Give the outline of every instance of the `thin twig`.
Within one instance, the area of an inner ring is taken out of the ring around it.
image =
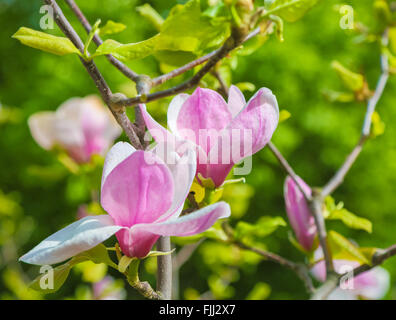
[[[127,77],[135,82],[137,80],[139,75],[133,71],[120,61],[113,56],[109,54],[110,55],[106,55],[107,59],[118,69]],[[83,26],[87,33],[90,33],[92,27],[91,25],[74,0],[65,0],[65,1],[74,13]],[[94,43],[99,47],[103,42],[99,35],[95,34],[93,38]]]
[[[372,117],[376,107],[383,93],[389,77],[389,69],[388,58],[385,54],[381,54],[381,74],[377,83],[376,89],[372,97],[369,99],[360,138],[358,143],[346,159],[344,163],[329,182],[325,186],[319,196],[322,200],[316,205],[321,207],[323,204],[323,199],[332,193],[341,185],[345,178],[345,177],[361,152],[364,142],[369,138],[371,130]],[[327,268],[327,279],[325,282],[317,291],[313,296],[312,299],[326,299],[331,292],[338,286],[341,277],[335,277]],[[354,270],[354,276],[369,270],[374,266],[380,264],[387,258],[396,254],[396,246],[392,246],[384,252],[378,255],[374,255],[372,264],[360,266]],[[387,46],[388,42],[388,30],[385,31],[382,37],[382,46]],[[327,260],[326,258],[326,266],[328,267]],[[326,250],[324,248],[324,254],[326,254]]]
[[[279,162],[288,175],[291,177],[298,187],[303,194],[305,198],[307,201],[311,201],[312,198],[310,194],[308,194],[303,186],[302,186],[298,176],[294,171],[293,169],[281,153],[271,141],[267,145]]]
[[[205,64],[193,77],[186,81],[172,88],[146,95],[136,96],[138,97],[130,98],[126,99],[119,102],[119,105],[124,107],[137,105],[137,104],[150,102],[161,98],[171,96],[179,93],[189,89],[197,85],[203,77],[206,74],[222,59],[230,53],[234,49],[241,45],[246,37],[239,38],[235,35],[231,35],[225,42],[220,49],[216,50],[210,57]],[[181,70],[188,71],[185,68]],[[154,78],[153,82],[154,84],[156,80]],[[178,75],[175,72],[174,75]],[[167,80],[170,78],[166,78]]]
[[[373,255],[372,260],[370,265],[367,264],[361,265],[352,270],[352,272],[339,275],[334,274],[328,278],[326,280],[315,292],[311,298],[313,300],[323,300],[327,299],[330,294],[338,287],[343,278],[347,276],[350,278],[350,274],[355,277],[365,272],[369,271],[375,267],[381,264],[388,259],[396,255],[396,245],[392,245],[392,246],[388,248],[383,250],[379,250]]]
[[[343,164],[340,168],[327,184],[323,187],[322,195],[325,197],[333,192],[341,185],[349,171],[361,152],[363,146],[365,142],[369,137],[371,131],[372,117],[376,107],[383,93],[389,77],[389,69],[388,58],[385,54],[381,54],[381,74],[377,84],[376,89],[372,97],[369,99],[360,138],[356,146],[348,156]],[[386,30],[382,38],[382,45],[386,46],[388,41],[388,31]]]
[[[220,49],[217,49],[204,56],[197,59],[188,63],[181,67],[173,70],[168,73],[165,74],[152,79],[153,86],[157,86],[169,80],[190,70],[199,65],[204,63],[210,59],[218,54]],[[249,33],[247,37],[242,41],[245,42],[252,38],[260,33],[260,28],[257,28],[250,33]]]
[[[335,271],[334,269],[331,252],[328,243],[327,238],[327,234],[323,212],[323,200],[322,196],[318,190],[314,189],[313,190],[312,200],[308,202],[315,221],[315,224],[317,228],[317,232],[321,248],[322,249],[326,267],[326,271],[328,276]]]
[[[112,93],[108,85],[93,61],[87,61],[80,57],[82,63],[91,77],[94,81],[96,86],[100,92],[103,99],[110,109],[117,121],[126,133],[132,145],[136,148],[142,148],[139,139],[136,134],[124,110],[117,108],[113,108],[112,103]],[[46,4],[52,7],[54,14],[54,20],[62,31],[82,54],[84,51],[84,44],[74,29],[64,15],[61,9],[58,5],[55,0],[43,0]]]
[[[274,253],[250,246],[243,243],[235,238],[233,229],[229,226],[227,222],[225,222],[221,225],[224,231],[228,237],[229,241],[233,244],[244,250],[247,250],[255,253],[263,257],[267,260],[276,263],[289,269],[295,272],[300,278],[304,283],[308,292],[312,293],[314,289],[307,267],[303,264],[296,263]]]
[[[167,300],[172,300],[172,261],[171,254],[166,255],[158,256],[157,259],[157,292],[161,295],[162,299]],[[158,239],[157,244],[157,250],[160,251],[167,252],[171,251],[170,237],[166,236],[163,236]]]

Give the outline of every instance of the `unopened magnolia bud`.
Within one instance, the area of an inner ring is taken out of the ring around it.
[[[127,99],[127,98],[124,94],[120,93],[114,93],[111,97],[109,103],[112,110],[116,112],[121,112],[125,111],[125,106],[123,106],[120,102],[123,100]]]

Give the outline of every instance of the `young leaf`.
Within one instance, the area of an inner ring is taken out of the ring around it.
[[[299,19],[320,0],[276,0],[274,1],[268,1],[266,2],[268,10],[265,16],[273,15],[277,15],[289,22],[293,22]]]
[[[58,55],[63,55],[75,53],[76,54],[81,55],[80,51],[78,50],[68,38],[55,36],[28,28],[22,27],[11,37],[17,39],[22,43],[26,45],[40,50]]]
[[[339,220],[343,222],[347,226],[351,228],[356,229],[364,230],[371,234],[372,230],[372,223],[367,219],[359,217],[345,209],[342,202],[336,204],[334,198],[328,196],[325,200],[326,211],[325,212],[325,218],[331,220]]]
[[[125,30],[126,28],[126,26],[124,24],[115,22],[111,20],[108,20],[106,24],[102,27],[100,28],[99,32],[100,36],[105,36],[107,35],[119,33]]]
[[[144,5],[136,7],[137,12],[153,24],[155,28],[159,31],[161,30],[161,27],[164,21],[164,20],[160,14],[153,8],[151,6],[149,3],[145,3]]]
[[[253,239],[256,238],[260,239],[265,237],[269,235],[275,231],[278,227],[282,226],[286,226],[286,223],[283,218],[279,217],[270,217],[266,216],[259,219],[256,224],[252,224],[244,222],[240,222],[236,225],[235,232],[235,238],[240,241]]]
[[[126,271],[128,267],[131,263],[134,258],[133,258],[123,255],[118,264],[118,268],[119,272],[124,273]]]
[[[378,112],[375,111],[372,116],[372,123],[371,136],[375,138],[383,134],[384,134],[386,125],[385,124],[381,119],[381,118]]]
[[[93,57],[103,55],[111,54],[118,59],[123,60],[140,59],[145,57],[149,55],[154,51],[158,35],[157,35],[149,39],[137,43],[123,44],[111,39],[106,40],[103,44],[98,47],[96,51],[92,56]]]
[[[76,257],[85,258],[86,260],[90,260],[95,263],[98,264],[103,263],[116,269],[117,269],[117,265],[111,260],[108,254],[107,248],[102,244],[100,244],[95,247],[87,251],[83,252],[76,256]]]
[[[39,276],[34,280],[33,280],[29,286],[32,289],[45,293],[51,293],[55,292],[59,290],[66,280],[70,272],[71,268],[77,264],[88,260],[87,258],[75,256],[67,262],[49,271],[44,273]]]
[[[163,62],[169,64],[168,58],[172,55],[168,54],[160,54],[166,52],[179,52],[188,53],[188,58],[194,58],[196,54],[200,53],[206,49],[220,45],[228,36],[230,32],[230,26],[228,22],[221,20],[205,16],[201,13],[199,0],[191,0],[184,5],[176,5],[167,18],[161,25],[160,33],[146,40],[137,43],[123,44],[117,42],[113,40],[106,40],[97,50],[93,56],[108,54],[112,54],[119,59],[123,60],[138,59],[154,54]]]
[[[332,67],[337,73],[339,77],[345,86],[349,89],[353,91],[358,91],[362,89],[364,85],[364,76],[360,74],[352,72],[352,71],[346,68],[340,63],[337,61],[333,61],[331,65]]]
[[[73,266],[69,263],[65,263],[65,264],[59,266],[53,269],[53,282],[53,286],[43,286],[44,283],[45,285],[46,277],[50,276],[51,275],[45,273],[39,276],[34,280],[32,282],[29,286],[32,289],[40,292],[47,293],[52,293],[58,291],[62,285],[63,285],[67,278],[69,274],[72,267]],[[52,279],[49,279],[49,281],[52,281]]]
[[[360,250],[360,249],[347,239],[340,234],[332,230],[328,233],[328,240],[332,254],[334,259],[341,259],[357,261],[363,264],[369,264],[370,262],[366,257]]]
[[[283,122],[287,120],[291,117],[291,113],[288,111],[284,109],[282,110],[280,110],[279,117],[279,123]]]
[[[335,210],[331,212],[327,219],[332,220],[339,220],[341,221],[347,226],[354,229],[359,229],[364,230],[371,234],[372,230],[372,224],[369,220],[357,216],[345,209],[340,209],[342,210]]]

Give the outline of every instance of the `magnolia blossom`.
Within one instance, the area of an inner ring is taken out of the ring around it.
[[[110,276],[106,276],[101,280],[100,281],[93,284],[93,299],[96,300],[124,300],[126,297],[126,291],[122,288],[117,286],[114,279]]]
[[[289,175],[286,179],[284,187],[284,193],[286,209],[289,221],[296,235],[298,241],[303,248],[309,252],[312,248],[317,231],[314,219],[309,208],[309,206],[303,194],[293,179]],[[298,177],[298,180],[303,189],[307,194],[311,195],[311,189],[302,179]]]
[[[120,135],[122,131],[109,110],[104,106],[99,98],[95,96],[90,96],[83,98],[72,98],[63,103],[55,112],[49,111],[39,112],[34,114],[29,118],[28,123],[32,136],[42,148],[49,150],[56,146],[58,146],[63,149],[76,161],[80,163],[88,162],[93,154],[99,154],[104,155],[115,139]]]
[[[50,236],[29,252],[19,259],[24,262],[38,265],[59,263],[79,253],[92,248],[115,234],[118,240],[123,253],[128,256],[141,258],[147,255],[159,236],[189,236],[203,231],[211,227],[216,220],[230,215],[230,207],[224,201],[205,207],[190,214],[179,217],[194,178],[196,167],[195,154],[194,150],[188,150],[181,156],[173,152],[174,164],[168,165],[153,151],[135,150],[129,143],[119,142],[109,151],[106,157],[103,171],[101,187],[101,205],[110,215],[87,216]]]
[[[328,299],[333,300],[355,300],[359,298],[378,300],[376,299],[382,299],[388,291],[390,282],[390,275],[383,267],[376,267],[368,271],[360,274],[355,277],[354,278],[352,272],[350,277],[346,276],[345,279],[349,280],[344,283],[341,282],[340,286],[329,295]],[[347,260],[333,260],[333,263],[335,271],[340,274],[344,274],[350,272],[355,268],[359,266],[359,262]],[[311,272],[316,279],[322,282],[326,281],[326,270],[325,261],[321,260],[311,269]],[[323,256],[321,248],[319,248],[315,253],[316,258]]]
[[[236,86],[231,86],[229,92],[228,103],[215,91],[208,89],[197,88],[192,95],[183,93],[176,96],[169,105],[167,117],[169,132],[155,121],[146,110],[145,105],[140,105],[145,121],[150,133],[156,142],[169,144],[171,139],[176,146],[182,141],[190,141],[195,147],[198,158],[197,175],[199,181],[199,174],[205,179],[211,178],[216,187],[220,186],[224,181],[234,165],[262,149],[270,140],[277,126],[279,119],[279,111],[276,98],[268,88],[262,88],[246,103],[244,96]]]

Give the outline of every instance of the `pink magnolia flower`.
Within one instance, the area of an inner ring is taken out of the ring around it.
[[[291,225],[296,235],[298,241],[305,250],[310,251],[312,248],[315,237],[317,233],[315,222],[303,193],[301,191],[293,179],[289,175],[286,179],[284,187],[284,195],[287,214]],[[302,179],[297,178],[307,194],[311,195],[311,189]]]
[[[114,279],[110,276],[106,276],[101,280],[100,281],[93,284],[93,299],[96,300],[124,300],[126,297],[126,291],[122,288],[117,286]]]
[[[159,236],[188,236],[202,232],[212,226],[217,219],[230,216],[230,206],[224,202],[219,202],[203,208],[185,216],[179,217],[194,178],[196,167],[195,154],[194,150],[188,150],[180,157],[176,152],[172,154],[174,158],[173,164],[168,165],[153,152],[135,150],[129,143],[119,142],[107,154],[103,171],[101,189],[101,204],[110,215],[88,216],[70,225],[47,238],[29,252],[19,259],[24,262],[38,265],[59,263],[79,253],[92,248],[115,234],[118,240],[123,253],[128,256],[141,258],[147,255]]]
[[[188,140],[195,146],[198,157],[197,178],[199,173],[203,177],[212,179],[216,188],[223,183],[233,166],[237,163],[262,149],[270,140],[277,126],[279,118],[279,111],[276,98],[268,88],[262,88],[246,103],[244,96],[236,86],[231,86],[229,92],[228,103],[215,91],[208,89],[197,88],[191,96],[184,93],[176,96],[169,105],[167,118],[169,132],[155,121],[146,110],[144,105],[140,106],[147,126],[154,139],[159,143],[175,140],[176,148],[179,141]]]
[[[99,98],[95,96],[89,96],[84,98],[72,98],[63,103],[55,112],[49,111],[39,112],[34,114],[28,119],[28,123],[32,136],[42,148],[49,150],[56,146],[58,146],[65,150],[73,159],[79,163],[89,162],[93,154],[104,154],[116,138],[120,135],[122,131],[109,110],[103,104]]]
[[[348,280],[344,288],[342,285],[335,290],[329,295],[328,299],[333,300],[355,300],[359,298],[371,299],[375,300],[382,299],[388,291],[390,283],[390,275],[383,267],[376,267],[368,271],[358,275],[352,279]],[[333,260],[334,268],[337,273],[342,274],[349,272],[360,265],[358,261],[342,260]],[[311,270],[311,272],[318,281],[324,282],[326,279],[326,270],[325,261],[321,259]],[[316,258],[320,259],[323,255],[321,252],[321,248],[319,248],[315,253]]]

